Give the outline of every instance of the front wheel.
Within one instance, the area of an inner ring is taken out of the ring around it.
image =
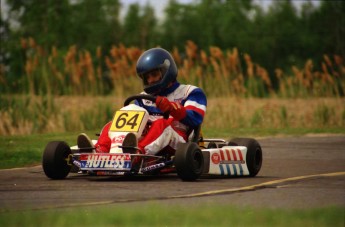
[[[247,147],[247,151],[246,160],[249,173],[250,176],[253,177],[257,175],[261,168],[263,159],[262,154],[262,150],[260,145],[255,139],[249,138],[234,138],[229,141],[228,145],[233,146],[242,146]]]
[[[42,165],[44,172],[46,176],[52,179],[64,179],[69,173],[71,169],[71,164],[70,166],[67,162],[68,157],[71,153],[71,150],[69,146],[64,142],[60,141],[52,141],[54,142],[49,142],[46,147],[43,154]]]
[[[178,176],[184,181],[194,181],[199,178],[199,177],[203,172],[204,165],[204,161],[202,152],[196,143],[183,143],[179,144],[177,149],[175,153],[174,164],[175,165]]]

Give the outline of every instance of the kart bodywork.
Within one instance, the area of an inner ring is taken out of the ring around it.
[[[125,153],[122,146],[123,138],[130,132],[136,134],[138,139],[143,132],[149,119],[149,114],[145,109],[130,103],[132,101],[137,99],[148,100],[154,102],[155,97],[148,95],[138,95],[129,97],[124,103],[124,107],[115,112],[109,134],[112,141],[111,149],[109,153],[101,153],[89,152],[93,147],[82,147],[74,146],[70,147],[66,142],[60,141],[54,141],[47,144],[43,154],[42,165],[46,176],[52,179],[64,179],[72,171],[90,175],[102,176],[125,175],[139,175],[148,174],[152,175],[175,172],[184,181],[194,181],[204,174],[227,176],[249,176],[253,177],[257,175],[261,168],[262,162],[262,150],[260,145],[255,139],[249,138],[237,138],[227,141],[220,139],[206,139],[201,136],[200,127],[193,129],[188,142],[179,144],[177,150],[173,153],[170,151],[160,151],[157,155],[153,155],[130,153]],[[98,142],[94,140],[93,143]]]

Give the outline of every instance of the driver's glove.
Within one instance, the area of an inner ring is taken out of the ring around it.
[[[180,120],[186,117],[186,110],[184,106],[177,102],[171,102],[165,97],[161,96],[157,96],[156,99],[156,106],[164,113],[168,113],[177,120]]]

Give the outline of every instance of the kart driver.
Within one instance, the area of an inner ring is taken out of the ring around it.
[[[144,52],[139,58],[137,62],[136,69],[137,74],[143,83],[144,91],[140,94],[148,94],[156,96],[156,103],[146,100],[139,100],[134,103],[144,108],[149,112],[150,116],[151,125],[138,141],[134,134],[130,133],[124,138],[123,146],[133,146],[138,148],[138,153],[154,155],[164,149],[175,151],[178,143],[185,143],[188,139],[190,131],[202,123],[206,111],[207,101],[206,96],[202,90],[196,86],[180,84],[177,80],[178,71],[174,60],[168,51],[161,48],[153,48]],[[95,146],[96,153],[109,153],[111,146],[111,140],[108,135],[111,124],[109,121],[103,128],[100,136]],[[163,119],[163,113],[169,112],[171,116],[167,119]]]

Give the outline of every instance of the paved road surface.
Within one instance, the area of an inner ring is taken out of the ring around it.
[[[33,209],[41,209],[62,207],[85,206],[100,204],[144,204],[148,202],[156,202],[172,204],[188,203],[192,205],[216,203],[240,206],[279,208],[310,208],[334,206],[345,206],[345,135],[333,135],[330,136],[270,138],[258,139],[263,149],[264,162],[261,170],[256,178],[225,178],[204,176],[196,182],[183,182],[174,174],[155,177],[145,176],[128,178],[124,177],[98,177],[82,176],[75,174],[70,174],[66,180],[49,180],[44,174],[41,166],[6,170],[0,170],[0,213],[12,210]]]

